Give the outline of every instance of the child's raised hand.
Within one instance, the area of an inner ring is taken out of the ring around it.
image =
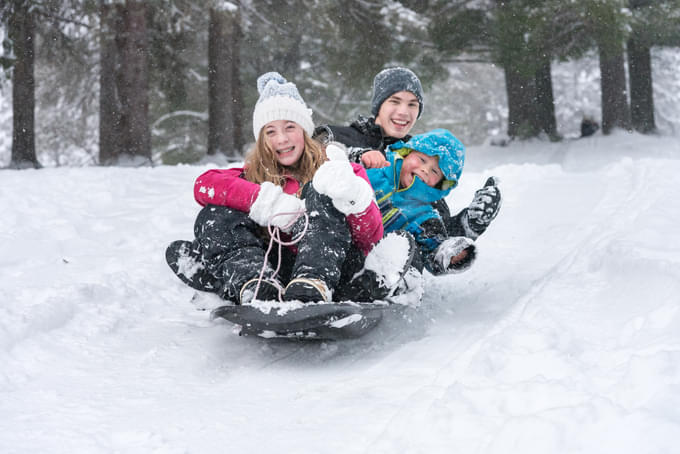
[[[366,168],[379,168],[386,167],[390,165],[383,154],[377,150],[371,150],[364,152],[361,156],[361,161],[362,165]]]
[[[342,213],[346,215],[360,213],[367,209],[374,197],[373,189],[367,181],[356,175],[350,163],[345,160],[332,160],[324,163],[316,172],[313,178],[312,184],[315,190],[320,193],[330,197],[335,208]]]
[[[477,190],[471,204],[469,205],[467,214],[471,228],[478,233],[485,230],[486,228],[497,215],[500,209],[502,200],[500,191],[498,187],[498,178],[493,176],[488,178],[483,188]]]
[[[347,148],[342,144],[338,142],[331,142],[327,144],[325,149],[326,157],[330,160],[342,160],[347,161]]]

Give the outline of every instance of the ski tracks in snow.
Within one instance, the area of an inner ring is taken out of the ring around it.
[[[562,204],[569,209],[555,211],[557,222],[569,226],[568,231],[555,230],[554,243],[541,231],[547,223],[528,226],[537,230],[524,237],[546,242],[541,266],[527,266],[533,273],[504,273],[505,279],[523,281],[524,291],[514,282],[493,282],[491,286],[504,288],[508,293],[517,292],[513,302],[489,303],[486,322],[464,327],[454,317],[470,315],[469,307],[460,308],[443,320],[454,333],[444,352],[424,354],[431,360],[429,377],[421,376],[364,452],[393,452],[396,446],[409,452],[507,452],[508,446],[521,447],[523,452],[556,452],[571,444],[573,449],[587,449],[590,440],[598,438],[598,429],[641,424],[662,433],[678,429],[646,415],[648,401],[639,401],[631,407],[631,399],[615,388],[634,389],[643,396],[651,397],[655,390],[628,374],[631,366],[635,372],[642,367],[639,355],[659,354],[648,360],[652,369],[647,375],[666,374],[671,386],[677,386],[680,374],[673,361],[680,359],[678,339],[653,339],[658,345],[639,352],[621,345],[627,337],[611,339],[598,331],[598,325],[606,320],[616,302],[600,298],[612,289],[603,284],[602,273],[616,272],[628,255],[644,248],[644,241],[636,241],[640,214],[654,216],[657,205],[676,198],[654,184],[656,178],[672,177],[673,169],[664,170],[658,162],[623,160],[609,166],[604,182],[592,183],[603,173],[567,173],[550,169],[555,178],[537,177],[574,188],[569,194],[583,202]],[[512,202],[503,207],[506,212],[513,208],[512,199],[527,201],[535,191],[531,183],[515,186],[526,190],[513,196],[513,175],[509,175],[503,189]],[[571,417],[605,421],[579,434],[564,431]],[[678,310],[660,301],[650,317],[660,324],[664,315],[678,324]],[[498,294],[471,280],[466,283],[481,293],[478,301],[465,301],[471,305],[485,305],[484,298],[499,298]],[[620,317],[624,326],[641,325],[626,337],[634,336],[644,323],[633,311]],[[641,443],[631,435],[622,440],[611,437],[611,447],[621,448]],[[568,318],[559,316],[571,312],[582,312],[574,318],[584,326],[570,326]],[[579,193],[580,182],[585,188],[601,187],[601,194]],[[437,303],[430,298],[440,316],[449,301]],[[490,252],[486,263],[503,260],[503,256]],[[495,281],[494,276],[477,273],[473,279]],[[538,443],[533,430],[526,430],[527,423],[543,434]],[[514,241],[501,233],[494,238],[496,242]],[[514,173],[515,169],[498,168],[493,174]],[[668,276],[669,281],[678,278],[677,267]],[[447,328],[434,325],[433,330],[438,335]],[[619,251],[628,244],[633,251]],[[514,389],[514,398],[505,393]],[[611,380],[612,370],[620,369]],[[521,245],[513,252],[521,254]],[[605,360],[613,354],[617,360]]]

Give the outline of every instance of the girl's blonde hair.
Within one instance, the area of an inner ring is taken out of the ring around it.
[[[285,185],[285,176],[290,176],[299,181],[301,186],[312,180],[313,175],[326,159],[322,146],[319,142],[309,137],[307,133],[303,131],[305,147],[299,159],[294,165],[287,167],[280,165],[276,158],[275,151],[270,148],[265,137],[265,128],[262,128],[254,147],[247,155],[245,159],[245,180],[260,184],[267,181],[280,186]]]

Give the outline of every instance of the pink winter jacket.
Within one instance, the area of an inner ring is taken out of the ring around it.
[[[260,185],[246,180],[242,177],[244,168],[230,168],[228,169],[212,169],[199,176],[194,184],[194,193],[195,199],[202,207],[210,204],[224,206],[248,213],[259,193]],[[383,236],[382,215],[374,200],[364,212],[347,216],[347,221],[349,225],[353,241],[358,248],[366,255]],[[284,192],[295,195],[300,188],[299,182],[291,177],[288,177],[283,188]],[[351,163],[355,174],[369,182],[365,169],[358,164]]]

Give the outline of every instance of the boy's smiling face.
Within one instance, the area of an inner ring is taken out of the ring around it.
[[[420,105],[418,99],[413,93],[406,91],[401,91],[391,95],[383,102],[375,119],[375,124],[381,126],[386,136],[392,137],[400,139],[407,135],[414,125],[419,113]]]
[[[443,178],[443,173],[438,165],[438,156],[431,156],[415,150],[412,150],[403,160],[400,176],[400,188],[408,188],[413,182],[416,175],[427,185],[433,187],[437,185]]]

